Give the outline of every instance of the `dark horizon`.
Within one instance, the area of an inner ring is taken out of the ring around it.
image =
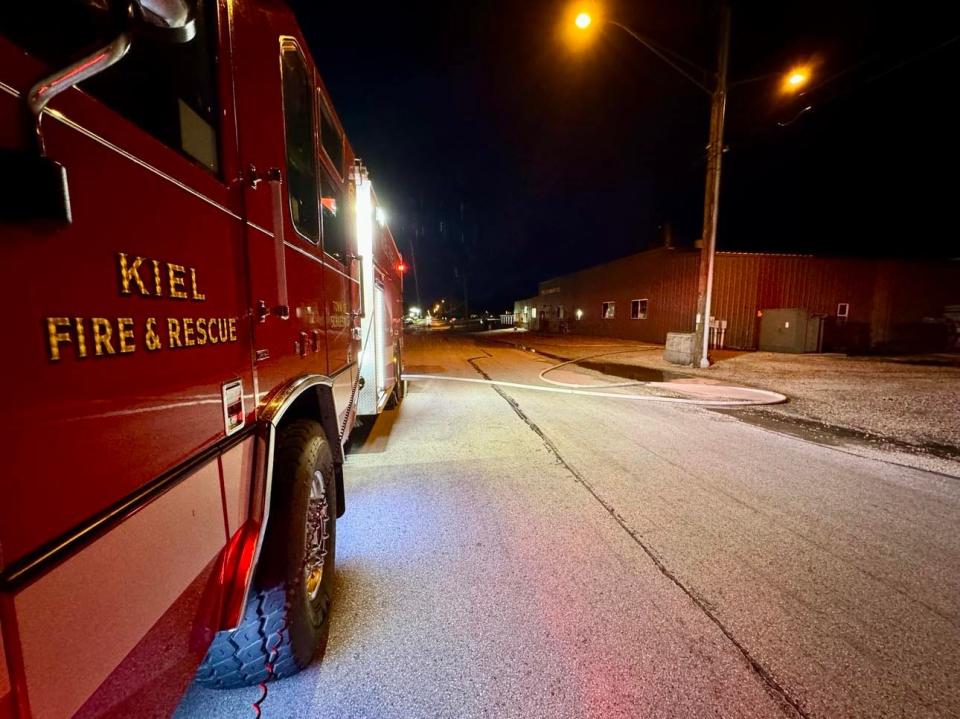
[[[536,0],[516,7],[502,0],[469,7],[418,3],[378,8],[354,5],[315,6],[303,0],[293,3],[321,73],[356,152],[368,166],[402,253],[410,261],[414,241],[422,300],[461,295],[466,273],[471,309],[499,311],[535,291],[536,282],[661,244],[662,227],[669,223],[677,246],[691,246],[700,234],[709,97],[618,29],[607,26],[590,49],[575,55],[558,42],[555,29],[567,5]],[[718,237],[718,250],[816,253],[833,255],[946,257],[958,255],[952,207],[960,189],[954,169],[960,158],[954,137],[960,118],[952,93],[960,66],[960,10],[931,3],[898,14],[867,2],[734,3],[730,81],[778,72],[805,60],[816,64],[815,78],[804,98],[784,98],[776,92],[776,78],[738,85],[730,91]],[[703,68],[714,66],[718,5],[710,0],[685,0],[679,3],[609,4],[607,13]],[[413,299],[413,277],[408,276],[407,299]]]

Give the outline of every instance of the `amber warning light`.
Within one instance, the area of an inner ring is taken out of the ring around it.
[[[406,264],[405,263],[401,261],[397,266],[397,270],[401,273],[405,273],[408,269]]]

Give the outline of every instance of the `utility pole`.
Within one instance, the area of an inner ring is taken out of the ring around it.
[[[731,7],[725,1],[721,8],[721,21],[716,86],[712,93],[711,116],[707,157],[707,168],[703,220],[702,246],[699,267],[698,296],[694,357],[694,365],[703,368],[709,367],[709,325],[712,308],[712,299],[722,158],[731,24]]]
[[[415,290],[417,306],[422,308],[422,304],[419,284],[415,251],[415,244],[414,240],[410,240],[411,261],[413,270]],[[418,229],[415,227],[414,238],[418,237]]]
[[[422,207],[422,194],[421,196],[418,210],[415,214],[414,238],[410,242],[411,259],[413,270],[417,307],[423,308],[420,291],[415,253],[415,240],[418,240],[422,229],[421,219]]]
[[[468,321],[470,316],[469,311],[468,289],[467,282],[467,268],[469,264],[469,252],[465,244],[464,221],[464,203],[461,198],[459,205],[460,215],[460,221],[459,226],[461,247],[464,254],[463,286],[464,298],[464,319]]]
[[[725,113],[728,85],[727,81],[731,26],[731,0],[721,0],[720,29],[716,82],[710,87],[688,71],[695,64],[686,60],[687,69],[670,58],[684,59],[672,52],[666,53],[629,27],[613,19],[606,19],[606,23],[619,28],[711,97],[711,111],[701,246],[699,267],[697,313],[695,321],[694,365],[703,368],[709,367],[709,324],[711,315],[717,228]],[[792,92],[797,92],[809,82],[810,69],[807,65],[793,68],[784,79],[783,87]],[[588,31],[593,23],[590,13],[581,11],[575,18],[574,25],[582,31]],[[741,84],[767,78],[767,75],[733,84]]]

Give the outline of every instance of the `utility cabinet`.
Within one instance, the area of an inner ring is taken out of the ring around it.
[[[821,351],[823,331],[823,317],[801,308],[790,308],[788,309],[766,309],[762,311],[759,347],[761,351],[792,353],[812,353]]]

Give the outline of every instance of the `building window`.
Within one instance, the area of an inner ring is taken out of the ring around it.
[[[611,319],[615,317],[615,302],[613,301],[602,302],[602,310],[601,315],[603,319]]]
[[[847,318],[849,315],[849,303],[839,303],[837,307],[837,318]]]
[[[562,320],[565,319],[565,309],[563,305],[559,305],[561,306],[558,306],[558,319]]]
[[[537,309],[538,308],[534,307],[531,312],[532,312],[531,317],[534,319],[536,319],[537,315]]]
[[[631,301],[631,319],[647,319],[648,305],[648,299],[636,299]]]

